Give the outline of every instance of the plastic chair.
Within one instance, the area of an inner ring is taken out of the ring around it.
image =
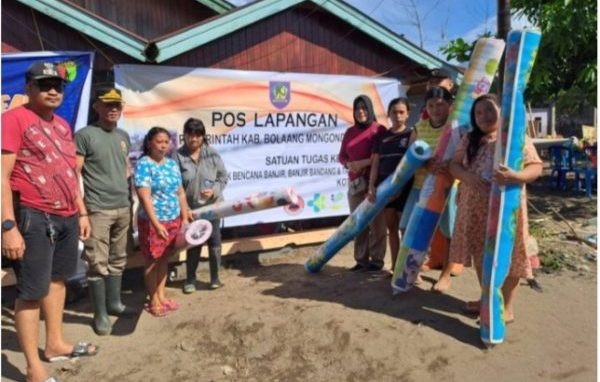
[[[595,187],[597,190],[597,145],[589,146],[584,148],[581,158],[577,159],[577,155],[575,155],[576,164],[574,170],[575,172],[576,190],[581,192],[581,186],[584,181],[585,183],[585,192],[587,197],[591,197],[592,192]]]
[[[576,183],[576,187],[577,191],[581,191],[581,185],[584,180],[585,182],[585,191],[586,197],[591,197],[593,188],[596,186],[597,190],[597,168],[589,167],[575,169]]]
[[[552,162],[551,179],[555,177],[555,184],[556,188],[565,190],[567,187],[567,174],[570,173],[576,174],[574,169],[573,152],[571,147],[559,146],[548,146],[548,152]]]

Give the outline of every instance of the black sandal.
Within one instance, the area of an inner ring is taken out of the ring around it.
[[[543,289],[541,285],[537,280],[536,278],[531,278],[533,279],[527,279],[527,283],[529,286],[531,288],[537,292],[542,293],[543,293]]]

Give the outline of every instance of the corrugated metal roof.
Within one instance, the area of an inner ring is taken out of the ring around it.
[[[224,0],[196,0],[196,1],[220,14],[223,13],[227,12],[235,8],[235,6],[228,2]]]

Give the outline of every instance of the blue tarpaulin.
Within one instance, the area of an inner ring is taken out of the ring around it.
[[[74,130],[87,125],[91,82],[94,53],[90,52],[65,52],[29,52],[10,54],[2,54],[2,66],[1,70],[2,80],[2,111],[18,106],[23,103],[25,84],[25,74],[29,66],[35,62],[41,61],[54,63],[58,65],[60,70],[64,70],[69,81],[65,88],[65,96],[63,102],[56,112],[68,122]]]

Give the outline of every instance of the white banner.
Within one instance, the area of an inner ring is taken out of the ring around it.
[[[230,177],[225,193],[226,200],[241,199],[256,193],[294,187],[302,199],[298,208],[285,207],[225,218],[225,226],[234,226],[345,215],[349,212],[346,198],[347,182],[346,170],[338,163],[338,153],[345,130],[353,124],[352,103],[355,97],[361,94],[368,95],[373,102],[378,121],[387,126],[386,108],[389,101],[403,92],[397,80],[385,78],[228,70],[139,65],[116,65],[115,80],[126,102],[122,126],[131,135],[133,150],[141,151],[141,142],[147,130],[154,126],[164,127],[176,134],[178,147],[183,143],[181,136],[184,122],[190,117],[199,118],[204,122],[209,140],[223,158]]]

